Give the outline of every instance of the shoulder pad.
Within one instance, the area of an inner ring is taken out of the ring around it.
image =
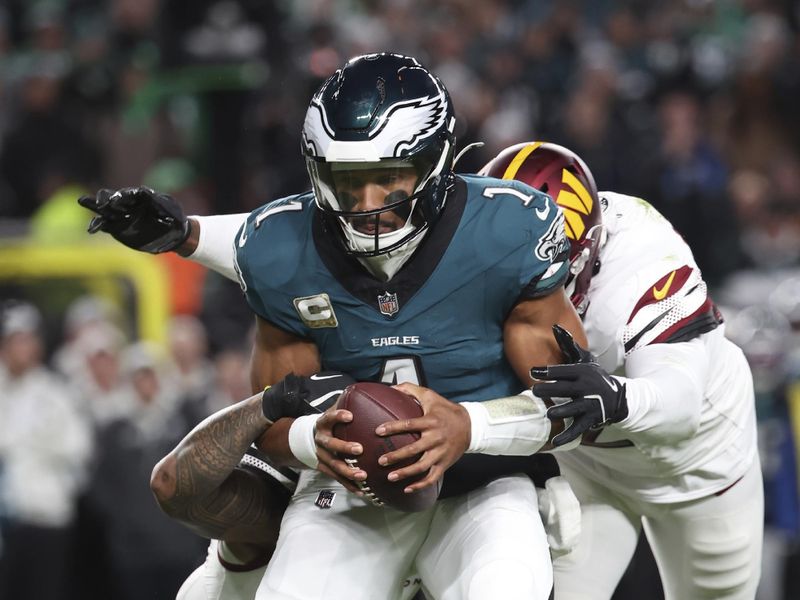
[[[708,295],[706,283],[702,279],[698,268],[687,265],[683,265],[664,274],[650,285],[636,303],[623,330],[624,349],[626,357],[634,350],[650,344],[688,341],[717,327],[722,321],[721,315]]]
[[[259,236],[267,220],[278,215],[294,214],[299,215],[310,208],[313,203],[313,195],[309,193],[290,196],[272,201],[251,212],[239,230],[234,245],[234,268],[238,277],[243,292],[248,293],[248,281],[250,277],[246,246],[251,246],[255,244],[266,244],[272,247],[280,247],[282,242],[281,237],[286,234],[287,227],[283,226],[271,229],[267,239],[263,235]]]

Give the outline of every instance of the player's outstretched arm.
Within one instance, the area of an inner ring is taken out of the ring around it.
[[[88,227],[90,233],[101,231],[107,232],[119,242],[133,249],[151,253],[160,253],[172,251],[219,273],[231,280],[238,281],[234,265],[233,245],[237,233],[248,214],[222,215],[201,217],[195,216],[187,217],[179,203],[170,196],[145,187],[136,187],[117,190],[100,189],[94,197],[84,196],[78,199],[79,204],[96,213]]]
[[[273,541],[270,525],[277,531],[276,507],[282,509],[284,503],[277,496],[284,498],[286,493],[280,486],[271,486],[268,480],[249,470],[237,468],[246,451],[275,421],[284,417],[295,418],[318,413],[334,403],[345,387],[354,381],[343,373],[325,372],[312,377],[298,376],[291,373],[265,391],[215,413],[203,421],[179,443],[177,447],[155,466],[151,480],[151,487],[159,504],[166,513],[183,523],[202,536],[234,542],[263,543]]]

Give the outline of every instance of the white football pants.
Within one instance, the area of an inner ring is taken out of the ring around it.
[[[304,471],[282,522],[277,548],[256,594],[256,600],[395,600],[408,591],[406,576],[413,570],[415,561],[429,600],[547,600],[552,584],[552,569],[544,530],[538,512],[535,488],[529,478],[521,475],[503,478],[469,494],[437,502],[431,509],[416,513],[403,513],[390,508],[374,507],[344,489],[341,485],[317,472]],[[335,494],[330,507],[324,507],[331,493]]]
[[[258,587],[266,569],[266,565],[255,569],[244,571],[230,571],[221,564],[218,555],[218,544],[217,540],[212,540],[209,546],[207,556],[204,564],[197,568],[185,581],[178,592],[175,600],[253,600]]]
[[[581,536],[575,550],[554,560],[555,597],[559,600],[603,600],[611,597],[634,552],[643,525],[658,566],[667,600],[753,600],[759,580],[763,534],[763,491],[760,464],[757,458],[741,480],[722,494],[691,501],[667,504],[646,503],[618,495],[598,483],[562,466],[562,473],[570,483],[581,504],[582,512]]]
[[[521,474],[495,480],[471,493],[437,502],[428,537],[418,553],[416,569],[422,580],[423,589],[428,600],[548,600],[553,583],[552,565],[545,531],[539,514],[536,489],[529,477]]]
[[[211,540],[205,562],[188,576],[176,595],[176,600],[254,600],[257,590],[266,570],[266,565],[249,570],[233,571],[226,569],[219,560],[217,551],[218,545],[218,540]],[[420,578],[415,574],[407,576],[401,585],[401,594],[396,600],[412,600],[420,588]]]

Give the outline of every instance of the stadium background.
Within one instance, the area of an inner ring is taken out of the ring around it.
[[[42,332],[47,368],[60,373],[83,444],[59,446],[67,423],[39,397],[37,418],[14,421],[7,381],[0,377],[0,497],[19,454],[33,458],[26,495],[47,495],[36,468],[56,470],[68,510],[55,520],[13,511],[13,498],[0,503],[0,587],[11,571],[33,580],[51,576],[64,599],[170,598],[185,575],[202,559],[205,544],[160,514],[146,487],[151,467],[202,415],[248,395],[247,356],[251,319],[236,285],[176,257],[140,255],[84,231],[90,215],[74,202],[83,193],[144,183],[175,195],[190,214],[235,213],[309,187],[298,147],[302,118],[312,90],[349,56],[377,50],[398,50],[418,57],[444,80],[456,104],[459,146],[478,140],[487,145],[464,156],[458,171],[474,171],[504,145],[543,138],[575,149],[592,168],[599,187],[645,197],[665,214],[691,245],[728,323],[728,334],[743,347],[754,369],[767,499],[766,540],[761,600],[800,597],[800,512],[796,466],[800,436],[800,64],[800,2],[789,0],[534,1],[406,0],[3,0],[0,4],[0,298],[30,301],[43,313],[43,327],[18,319],[15,331]],[[619,588],[616,598],[659,598],[657,572],[643,551]],[[19,525],[56,535],[25,542],[36,561],[14,560],[8,542]]]

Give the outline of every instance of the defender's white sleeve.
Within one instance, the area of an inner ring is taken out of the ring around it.
[[[696,433],[699,426],[709,364],[706,346],[702,336],[687,342],[654,344],[640,348],[631,353],[625,364],[626,377],[617,378],[625,383],[629,414],[623,421],[611,426],[624,430],[632,442],[639,440],[648,444],[665,444],[687,439]]]
[[[494,455],[515,455],[526,456],[536,453],[549,441],[551,433],[551,422],[546,415],[548,406],[528,389],[518,395],[481,402],[464,402],[460,404],[468,411],[471,422],[471,440],[467,452]],[[576,439],[575,443],[562,446],[558,450],[572,449],[581,441]]]
[[[234,246],[236,235],[248,216],[248,212],[230,215],[200,216],[191,216],[199,225],[199,237],[197,249],[187,258],[219,273],[227,278],[239,282],[234,266]]]

